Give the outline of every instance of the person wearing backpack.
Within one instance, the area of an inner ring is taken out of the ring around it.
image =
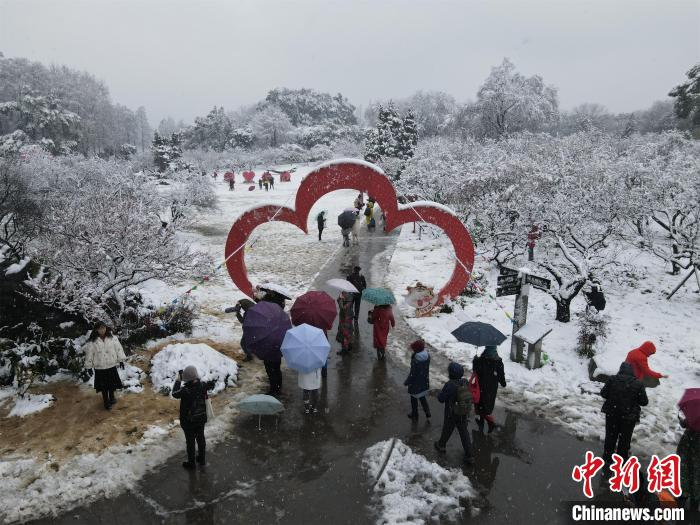
[[[464,452],[464,462],[470,465],[474,463],[469,436],[467,432],[467,425],[472,403],[472,397],[468,382],[464,377],[464,369],[460,364],[452,362],[448,367],[448,374],[449,378],[438,395],[438,401],[445,404],[442,432],[438,441],[434,442],[434,446],[438,452],[445,453],[447,442],[456,428],[459,434]]]
[[[506,384],[503,361],[498,355],[496,346],[487,346],[480,356],[475,356],[473,362],[473,370],[477,377],[480,393],[478,402],[475,406],[475,411],[477,415],[477,425],[482,433],[485,420],[487,424],[489,434],[495,429],[495,423],[492,415],[499,385],[505,388]]]
[[[607,465],[612,465],[612,453],[618,453],[624,460],[628,459],[632,436],[635,426],[640,419],[641,407],[649,404],[644,385],[635,376],[631,364],[623,361],[617,374],[609,378],[601,390],[600,394],[605,400],[601,411],[605,414],[605,434],[603,458]]]
[[[205,452],[206,444],[204,432],[204,428],[207,421],[207,411],[206,407],[207,395],[207,386],[200,381],[196,367],[192,366],[187,366],[184,371],[180,371],[172,389],[172,396],[180,401],[180,424],[185,435],[188,460],[181,464],[185,469],[195,469],[195,460],[201,465],[205,465]],[[195,441],[197,445],[198,453],[195,459]]]

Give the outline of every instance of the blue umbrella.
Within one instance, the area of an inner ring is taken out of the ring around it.
[[[244,343],[248,349],[261,359],[266,360],[276,360],[281,359],[280,348],[286,332],[292,326],[289,317],[279,305],[266,301],[262,301],[247,310],[243,324],[243,337]]]
[[[320,329],[307,324],[302,324],[287,331],[281,346],[281,350],[288,367],[303,373],[308,373],[316,369],[323,367],[327,360],[330,349],[330,345],[324,332]]]
[[[507,337],[494,327],[489,324],[481,322],[466,322],[450,333],[459,341],[473,345],[478,347],[483,346],[497,346],[503,342]]]
[[[261,394],[256,394],[248,397],[239,403],[238,407],[244,411],[253,414],[258,415],[258,429],[260,429],[260,419],[261,415],[275,415],[285,410],[284,407],[279,400],[272,396]]]
[[[362,293],[362,300],[369,302],[376,305],[388,305],[397,304],[393,294],[390,290],[383,288],[365,288]]]

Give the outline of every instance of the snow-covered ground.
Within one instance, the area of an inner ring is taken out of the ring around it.
[[[398,438],[377,443],[365,451],[363,463],[375,497],[378,501],[379,513],[377,524],[419,524],[455,521],[466,508],[465,501],[476,497],[477,493],[466,476],[458,469],[446,469],[415,452]]]
[[[152,426],[135,444],[111,446],[99,454],[83,454],[59,462],[51,457],[28,457],[18,453],[0,458],[0,522],[12,522],[65,511],[101,495],[113,496],[135,485],[144,474],[184,449],[175,414],[168,424]],[[316,275],[341,247],[342,239],[335,217],[355,200],[355,190],[343,190],[331,193],[318,201],[309,214],[309,235],[305,234],[292,225],[277,222],[263,225],[253,233],[250,240],[258,239],[252,249],[246,251],[246,262],[252,283],[272,281],[283,285],[296,294],[307,290]],[[218,207],[201,215],[194,230],[183,234],[194,246],[207,250],[218,261],[223,261],[226,236],[235,219],[248,208],[269,203],[294,207],[294,199],[302,178],[312,168],[300,167],[292,176],[292,183],[277,182],[275,189],[268,192],[257,189],[250,191],[238,179],[235,191],[228,191],[228,185],[220,181],[215,186],[218,198]],[[245,296],[235,288],[225,268],[211,274],[211,279],[190,294],[200,309],[192,335],[179,334],[168,339],[169,343],[186,342],[191,339],[208,339],[217,343],[238,343],[243,332],[234,314],[223,314],[223,309]],[[224,438],[231,429],[237,401],[249,393],[232,391],[227,397],[230,402],[216,409],[217,418],[206,426],[207,439],[211,442]],[[159,306],[166,305],[196,283],[194,279],[174,287],[159,281],[147,282],[141,291],[145,299]],[[163,359],[162,365],[155,358],[152,379],[170,388],[178,370],[192,363],[192,354],[188,352],[188,359]],[[144,372],[128,363],[126,370],[120,372],[123,382],[134,395],[143,390]],[[211,353],[194,363],[207,381],[221,363],[213,361]],[[32,394],[31,401],[22,401],[17,406],[18,414],[47,407],[44,397]],[[316,216],[322,209],[327,211],[327,227],[320,242],[317,235]],[[225,360],[230,383],[237,373],[235,361],[209,349]],[[0,403],[12,402],[13,389],[0,389]],[[169,347],[174,355],[185,346],[173,344]],[[146,347],[162,345],[163,341],[151,341]],[[185,345],[190,349],[205,345]],[[62,380],[71,380],[68,376],[61,375]]]
[[[151,362],[151,380],[154,391],[170,391],[180,371],[191,365],[196,367],[201,381],[214,383],[214,387],[209,393],[216,394],[227,388],[236,386],[238,367],[236,361],[218,352],[206,344],[177,343],[169,345],[164,348],[155,355]]]
[[[670,302],[664,297],[678,282],[678,278],[663,273],[658,262],[636,252],[633,263],[647,275],[634,289],[628,285],[611,285],[606,290],[607,306],[604,313],[610,316],[609,325],[610,334],[601,345],[595,358],[600,370],[607,373],[615,373],[629,351],[649,339],[657,345],[657,352],[650,360],[651,368],[669,375],[657,388],[648,388],[649,406],[643,408],[641,421],[635,431],[633,446],[638,453],[667,453],[674,451],[681,433],[677,420],[677,403],[685,388],[697,387],[700,382],[700,330],[697,320],[700,299],[692,284],[680,290]],[[529,299],[528,320],[550,325],[554,329],[544,340],[543,349],[549,359],[545,367],[531,371],[509,359],[511,323],[495,301],[486,296],[470,298],[464,308],[458,308],[452,313],[416,319],[414,310],[399,298],[399,307],[411,327],[446,357],[466,365],[469,371],[477,349],[473,346],[457,342],[450,333],[463,322],[476,320],[491,323],[509,337],[498,349],[504,362],[508,387],[499,390],[499,399],[511,409],[536,414],[560,424],[580,437],[601,439],[604,434],[604,418],[600,411],[602,400],[598,394],[603,383],[588,381],[588,360],[576,354],[578,325],[576,313],[584,310],[585,300],[578,296],[572,305],[572,321],[568,323],[555,322],[555,302],[543,292],[533,289]],[[445,236],[434,237],[424,234],[421,241],[409,228],[404,228],[393,256],[386,281],[398,297],[406,292],[406,287],[417,281],[440,288],[448,279],[453,269],[453,249]],[[498,271],[477,255],[475,270],[486,274],[489,289],[494,296]],[[496,299],[506,311],[513,313],[514,295]],[[405,356],[405,349],[395,348],[396,355]]]

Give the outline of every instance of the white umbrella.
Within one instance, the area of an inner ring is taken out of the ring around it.
[[[359,293],[359,291],[353,284],[346,280],[337,278],[335,279],[331,279],[326,282],[327,285],[332,288],[341,291],[353,293]]]
[[[263,290],[273,291],[291,300],[293,296],[292,292],[283,286],[279,285],[279,284],[267,282],[259,285],[259,288]]]

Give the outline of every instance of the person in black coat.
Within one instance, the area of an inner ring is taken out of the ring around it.
[[[411,397],[411,413],[407,416],[413,420],[418,420],[418,404],[419,400],[427,418],[431,417],[430,409],[427,400],[427,396],[429,389],[429,376],[430,356],[425,347],[424,341],[420,339],[409,345],[413,352],[411,359],[410,370],[407,378],[403,384],[408,387],[408,392]]]
[[[361,304],[362,291],[367,288],[366,278],[360,273],[361,269],[359,266],[355,266],[352,273],[347,277],[347,280],[356,287],[359,293],[353,293],[354,311],[354,320],[358,320]]]
[[[476,406],[477,422],[480,431],[483,431],[484,419],[488,425],[488,432],[491,433],[495,427],[495,423],[492,414],[499,384],[504,388],[506,385],[503,362],[498,355],[496,346],[487,346],[480,356],[475,356],[473,362],[473,369],[478,379],[480,392],[479,402]]]
[[[467,432],[468,412],[471,402],[470,397],[466,415],[459,415],[455,413],[456,406],[460,389],[468,388],[467,381],[463,378],[464,374],[464,369],[460,364],[452,362],[448,367],[448,373],[449,379],[444,385],[442,390],[438,395],[438,401],[445,404],[443,425],[441,435],[438,441],[434,442],[435,448],[440,452],[446,452],[446,444],[454,430],[457,429],[460,437],[464,452],[464,462],[471,465],[474,462],[471,450],[470,438]]]
[[[640,420],[641,407],[649,404],[644,385],[634,376],[632,366],[625,362],[621,364],[618,374],[610,377],[599,393],[605,400],[601,411],[606,414],[606,425],[603,458],[609,466],[612,462],[612,454],[617,452],[624,460],[628,459],[632,436],[635,425]]]
[[[318,213],[316,218],[317,220],[318,234],[318,238],[320,242],[322,239],[322,232],[326,225],[326,222],[325,211],[321,211],[323,212]]]
[[[172,389],[172,396],[180,401],[179,417],[181,426],[185,435],[188,460],[182,463],[183,467],[190,469],[195,469],[195,442],[198,450],[196,461],[201,465],[205,465],[205,453],[206,443],[204,433],[204,428],[207,421],[206,405],[208,384],[200,382],[196,366],[187,366],[184,371],[180,371]]]

